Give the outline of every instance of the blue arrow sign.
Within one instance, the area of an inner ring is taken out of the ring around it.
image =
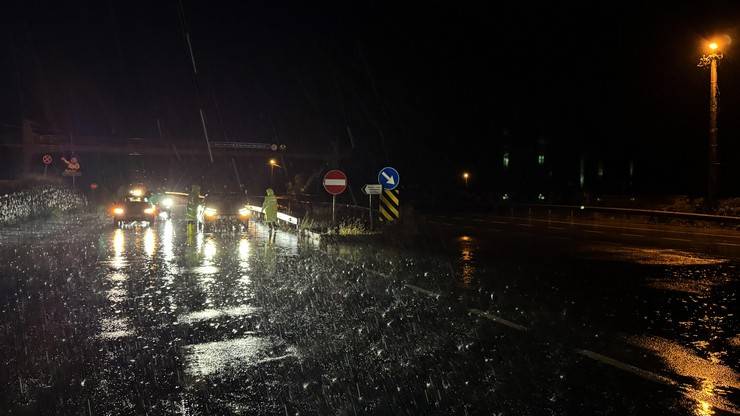
[[[400,176],[397,170],[392,167],[385,167],[379,172],[378,177],[378,183],[381,184],[384,189],[392,190],[398,187],[400,180]]]

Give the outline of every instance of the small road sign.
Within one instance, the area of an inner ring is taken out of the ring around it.
[[[53,161],[53,159],[51,155],[50,154],[46,154],[42,156],[42,161],[44,165],[50,165]]]
[[[347,184],[347,177],[345,173],[339,170],[331,170],[326,173],[323,180],[323,185],[326,191],[330,194],[335,196],[341,194],[346,190]]]
[[[379,219],[384,222],[392,222],[400,218],[400,196],[398,190],[391,190],[385,189],[380,196],[379,213]]]
[[[397,188],[400,182],[400,176],[397,170],[392,167],[385,167],[379,172],[378,177],[378,182],[384,189],[393,190]]]
[[[378,184],[366,184],[363,188],[363,192],[367,195],[380,195],[382,192],[382,185]]]

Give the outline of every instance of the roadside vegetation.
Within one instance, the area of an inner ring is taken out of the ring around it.
[[[36,218],[55,215],[81,208],[86,205],[86,199],[81,195],[68,188],[61,185],[44,184],[6,194],[0,196],[0,225],[9,225]]]

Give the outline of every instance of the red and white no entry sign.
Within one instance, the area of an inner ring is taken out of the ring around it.
[[[345,173],[339,170],[329,170],[325,175],[323,181],[323,185],[325,189],[329,194],[334,195],[338,195],[342,193],[346,190],[347,184],[347,177]]]
[[[46,154],[42,156],[42,161],[44,165],[49,165],[52,163],[53,159],[51,155],[47,154]]]

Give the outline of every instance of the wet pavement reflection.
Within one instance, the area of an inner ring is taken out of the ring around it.
[[[490,239],[470,231],[428,239],[438,248],[430,251],[428,242],[401,249],[390,244],[340,243],[316,245],[284,231],[273,234],[256,222],[240,233],[188,233],[181,222],[164,221],[151,228],[102,229],[91,224],[69,245],[36,243],[0,248],[9,261],[4,265],[0,299],[5,320],[0,346],[7,369],[0,376],[7,393],[0,404],[12,414],[292,414],[734,414],[738,400],[737,264],[732,260],[677,250],[584,243],[570,246],[558,242],[542,249],[540,240],[527,240],[519,246],[513,237]],[[585,348],[670,379],[668,387],[578,356],[573,348]],[[473,308],[509,320],[528,329],[520,332],[468,312]],[[432,296],[408,290],[408,283],[428,291]]]

